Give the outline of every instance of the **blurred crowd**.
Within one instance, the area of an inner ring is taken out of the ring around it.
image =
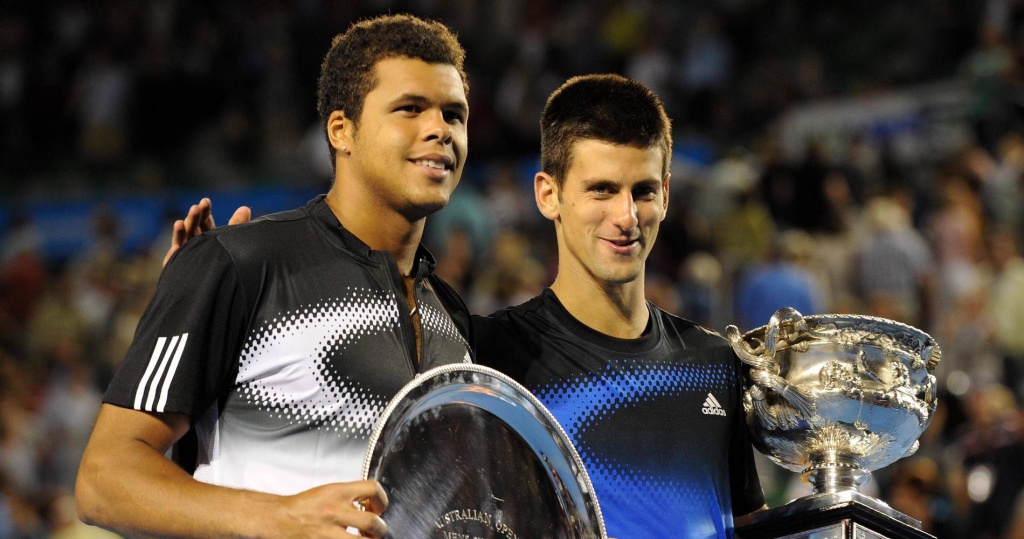
[[[276,183],[326,188],[331,168],[312,105],[319,62],[332,36],[356,19],[378,13],[406,11],[443,20],[457,31],[466,48],[471,90],[471,164],[449,207],[429,221],[426,242],[439,260],[438,272],[458,289],[474,312],[484,314],[534,296],[553,280],[555,258],[553,227],[536,211],[531,188],[538,147],[537,121],[546,96],[569,75],[613,70],[644,81],[662,96],[674,121],[677,146],[686,150],[674,159],[669,212],[649,261],[646,285],[651,302],[721,332],[730,322],[745,330],[763,325],[777,308],[790,305],[803,313],[859,313],[890,318],[925,330],[942,346],[939,409],[916,454],[876,473],[864,490],[889,502],[939,537],[1024,538],[1024,260],[1021,249],[1024,212],[1024,3],[1017,0],[835,3],[792,0],[723,0],[718,2],[499,0],[322,1],[56,0],[48,2],[9,1],[0,6],[0,191],[7,201],[98,192],[163,192],[189,186],[208,192]],[[96,212],[90,247],[63,259],[44,257],[38,228],[9,205],[0,248],[0,538],[79,537],[99,533],[76,523],[72,499],[76,469],[106,384],[121,358],[157,281],[169,234],[161,234],[147,248],[125,251],[117,214]],[[902,161],[886,138],[855,133],[827,147],[812,139],[798,158],[783,152],[772,122],[792,107],[819,100],[883,94],[912,84],[951,79],[970,87],[966,138],[947,153]],[[772,507],[802,493],[792,474],[769,463],[759,469]]]
[[[663,0],[370,0],[348,1],[306,0],[150,0],[142,3],[129,0],[7,0],[0,5],[0,193],[71,193],[100,188],[138,191],[185,184],[215,187],[279,181],[318,184],[329,172],[313,102],[320,62],[333,36],[354,20],[384,12],[409,12],[442,20],[456,30],[467,51],[472,117],[471,142],[474,160],[530,155],[539,150],[538,117],[547,96],[570,75],[613,71],[644,81],[663,98],[680,135],[730,144],[756,137],[767,122],[793,103],[839,95],[876,93],[898,85],[952,76],[977,44],[978,23],[989,20],[1000,34],[1013,39],[1014,1],[969,2],[938,0],[909,4],[870,0],[854,4],[797,0],[722,0],[715,2],[679,2]],[[999,69],[984,61],[981,69]]]

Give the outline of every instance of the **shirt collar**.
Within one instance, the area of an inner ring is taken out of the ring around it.
[[[368,245],[341,224],[325,201],[326,194],[321,194],[307,204],[307,210],[311,216],[327,225],[327,228],[335,233],[345,249],[367,261],[374,262],[372,255],[373,251]],[[420,243],[415,254],[414,265],[412,273],[418,278],[424,278],[433,272],[436,265],[436,261],[430,252]]]

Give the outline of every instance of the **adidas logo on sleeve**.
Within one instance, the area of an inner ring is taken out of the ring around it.
[[[727,416],[725,411],[715,397],[709,392],[708,396],[703,405],[702,412],[707,415],[712,415]]]

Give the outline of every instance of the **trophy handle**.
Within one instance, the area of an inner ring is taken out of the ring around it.
[[[769,355],[763,355],[765,348],[762,342],[756,348],[752,347],[742,336],[738,327],[734,325],[729,325],[726,329],[727,335],[727,339],[736,354],[743,363],[757,369],[774,370],[778,373],[779,369],[777,363],[773,360],[774,352]]]
[[[793,340],[794,336],[806,329],[807,325],[801,314],[795,309],[790,307],[786,307],[776,311],[771,317],[767,325],[765,335],[765,348],[773,359],[778,348],[780,337],[780,333],[783,328],[783,322],[792,322],[793,333],[787,332],[782,338],[782,340],[789,341]]]
[[[800,416],[808,420],[815,415],[816,406],[812,396],[798,386],[791,384],[780,375],[781,368],[774,358],[781,341],[788,342],[797,338],[803,333],[813,333],[800,313],[795,309],[786,307],[777,311],[771,318],[765,332],[765,341],[754,348],[743,338],[737,326],[731,325],[727,327],[727,337],[733,349],[743,363],[750,366],[749,379],[753,384],[749,392],[755,413],[764,427],[769,430],[780,428],[791,428],[797,426]],[[782,405],[771,406],[766,399],[768,390],[780,395],[792,408]],[[784,330],[784,322],[792,322],[793,331]]]
[[[772,315],[766,328],[765,348],[770,350],[773,358],[778,347],[779,341],[783,340],[790,344],[804,335],[819,339],[828,339],[838,330],[834,324],[824,324],[812,328],[807,322],[799,311],[789,306],[778,310]],[[780,338],[782,331],[785,326],[791,326],[791,330],[787,332]]]

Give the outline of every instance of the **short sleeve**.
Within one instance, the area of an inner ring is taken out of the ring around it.
[[[243,340],[248,317],[244,291],[230,255],[213,235],[203,235],[189,241],[170,261],[161,275],[156,290],[137,327],[133,340],[104,397],[104,402],[141,411],[182,413],[188,415],[194,423],[209,406],[229,389],[237,372],[237,360]]]

